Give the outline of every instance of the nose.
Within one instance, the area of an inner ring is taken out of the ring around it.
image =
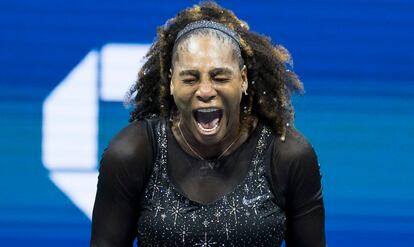
[[[208,82],[201,82],[196,92],[196,95],[197,99],[203,102],[208,102],[212,100],[216,97],[217,93],[212,83],[207,81]]]

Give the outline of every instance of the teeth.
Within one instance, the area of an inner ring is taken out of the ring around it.
[[[196,124],[200,127],[199,128],[206,132],[212,132],[217,129],[219,124],[218,125],[218,121],[213,128],[209,129],[204,128],[200,123],[198,123]]]
[[[212,112],[219,110],[220,109],[214,108],[201,108],[203,109],[199,109],[196,111],[205,113]]]

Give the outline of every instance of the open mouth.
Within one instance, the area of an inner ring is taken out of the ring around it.
[[[218,128],[223,115],[223,110],[216,108],[199,108],[201,109],[194,110],[193,113],[194,118],[196,121],[197,125],[203,134],[209,135],[214,134],[218,131]]]

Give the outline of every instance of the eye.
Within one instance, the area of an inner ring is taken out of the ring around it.
[[[196,80],[195,78],[185,78],[187,79],[183,79],[182,82],[185,84],[193,84],[197,81]]]
[[[230,78],[224,77],[215,77],[214,80],[218,82],[223,83],[230,81]]]

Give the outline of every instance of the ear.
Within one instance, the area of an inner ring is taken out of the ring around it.
[[[169,70],[170,85],[170,95],[173,95],[174,87],[173,83],[172,82],[172,69]]]
[[[172,82],[172,80],[170,80],[170,95],[173,95],[174,93],[174,86]]]
[[[241,72],[242,83],[241,87],[243,92],[246,92],[248,88],[248,84],[247,69],[246,65],[243,65],[243,69],[242,67]]]

